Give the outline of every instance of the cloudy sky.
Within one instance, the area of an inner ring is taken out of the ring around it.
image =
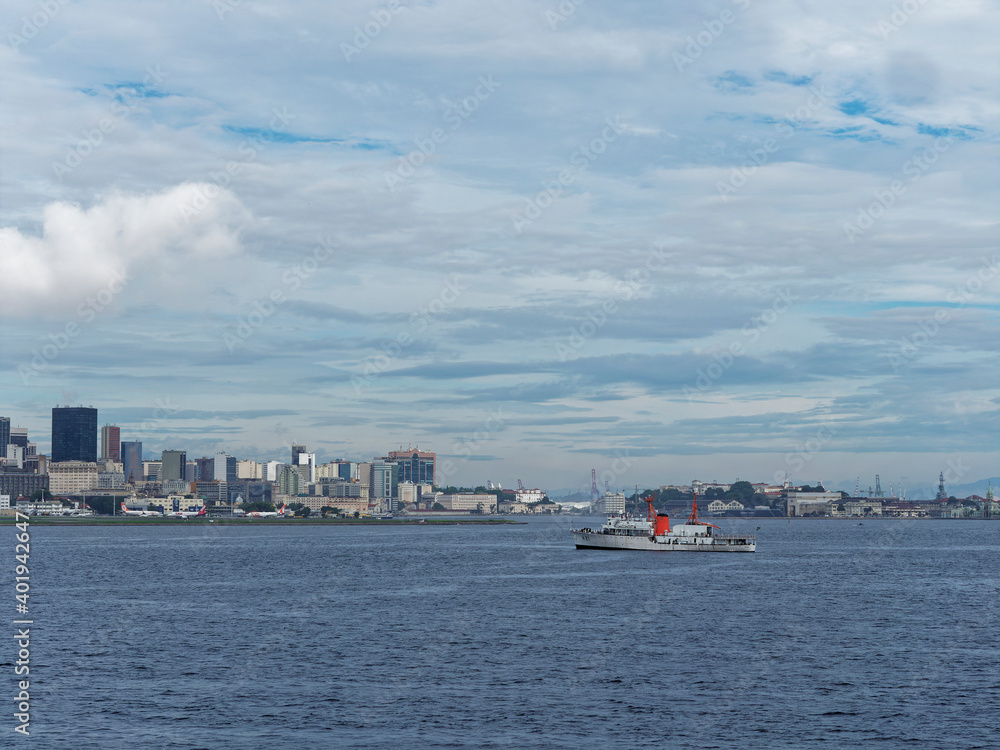
[[[286,457],[291,441],[306,443],[321,459],[370,457],[408,443],[439,453],[449,481],[589,489],[591,467],[613,487],[790,476],[793,482],[930,483],[945,469],[956,483],[998,474],[998,157],[1000,8],[984,0],[799,2],[418,1],[398,3],[238,0],[145,2],[9,0],[0,19],[3,133],[0,164],[0,409],[48,451],[50,408],[62,403],[92,405],[154,455],[164,448],[266,459]]]

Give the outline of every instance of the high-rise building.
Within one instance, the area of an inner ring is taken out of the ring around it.
[[[52,412],[52,449],[51,462],[80,461],[96,463],[97,459],[98,411],[95,407],[53,407]]]
[[[106,460],[121,461],[120,440],[120,428],[115,425],[105,424],[101,430],[101,459]]]
[[[11,444],[26,448],[29,444],[27,428],[15,427],[10,428],[9,440],[9,444]]]
[[[121,460],[126,482],[131,483],[140,482],[144,480],[142,454],[143,456],[143,447],[141,441],[122,441],[120,444]]]
[[[390,499],[395,497],[398,480],[398,468],[397,464],[379,459],[374,459],[371,464],[370,497]]]
[[[10,429],[11,423],[9,417],[0,417],[0,456],[6,455],[6,447],[10,442]]]
[[[220,482],[233,482],[237,480],[237,459],[222,452],[214,456],[213,479]]]
[[[316,482],[316,454],[302,451],[297,454],[297,467],[302,477],[302,485]]]
[[[436,453],[417,450],[405,450],[401,449],[397,451],[391,451],[385,459],[396,463],[399,467],[399,482],[407,481],[416,484],[434,484]]]
[[[166,450],[161,452],[161,466],[160,481],[177,480],[185,481],[186,457],[186,451]]]

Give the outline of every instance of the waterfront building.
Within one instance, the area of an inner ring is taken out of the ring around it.
[[[52,442],[51,462],[55,463],[71,461],[79,461],[96,463],[97,457],[98,411],[95,407],[53,407],[52,412],[51,434]]]
[[[384,460],[398,465],[398,482],[412,482],[416,484],[434,484],[435,474],[436,454],[432,452],[420,451],[419,448],[415,450],[405,450],[401,448],[397,451],[390,451]]]
[[[98,489],[98,468],[96,462],[74,461],[52,462],[48,467],[49,485],[49,491],[54,495],[72,494]]]
[[[15,499],[20,496],[29,497],[38,490],[48,490],[50,485],[50,478],[48,474],[40,475],[21,470],[0,471],[0,494],[8,495]]]
[[[143,452],[143,446],[141,441],[124,441],[120,443],[121,458],[126,482],[132,484],[144,481],[142,456]]]
[[[117,461],[121,461],[120,436],[120,428],[115,425],[105,424],[101,430],[101,459]]]
[[[495,495],[483,493],[457,493],[453,494],[441,494],[435,500],[449,510],[476,511],[491,514],[497,512],[497,499]]]
[[[842,496],[840,492],[802,492],[791,490],[787,490],[782,494],[787,504],[787,516],[819,515],[832,515],[832,509],[841,503]]]
[[[725,501],[720,499],[716,499],[708,504],[707,508],[710,513],[719,514],[729,511],[736,511],[743,510],[745,506],[738,501],[734,500],[730,501]]]
[[[186,469],[187,460],[185,451],[171,450],[165,450],[161,452],[161,468],[160,477],[161,481],[175,480],[184,481]]]

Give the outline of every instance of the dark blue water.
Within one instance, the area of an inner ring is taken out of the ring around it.
[[[756,555],[574,551],[566,518],[505,527],[203,526],[32,529],[32,737],[24,741],[5,728],[5,737],[34,748],[460,748],[533,747],[806,748],[995,748],[1000,746],[1000,668],[998,586],[1000,523],[931,521],[761,521]],[[12,647],[0,655],[12,690]]]

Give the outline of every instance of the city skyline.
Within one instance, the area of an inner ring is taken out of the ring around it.
[[[9,133],[0,185],[0,400],[13,423],[43,436],[52,404],[94,403],[125,439],[189,453],[283,458],[294,441],[322,455],[378,455],[403,440],[457,462],[456,482],[522,477],[534,485],[589,488],[589,470],[614,471],[621,485],[711,479],[720,468],[765,482],[787,471],[795,482],[845,482],[857,475],[934,484],[938,471],[959,466],[957,482],[997,474],[999,259],[995,250],[997,74],[993,38],[1000,10],[979,4],[915,5],[912,13],[853,1],[825,9],[820,19],[803,8],[769,8],[741,0],[676,7],[553,3],[394,5],[302,3],[278,10],[256,3],[190,4],[163,13],[145,5],[124,25],[111,4],[62,5],[29,35],[18,26],[3,48],[9,105],[20,117]],[[261,59],[260,41],[294,45],[295,55]]]

